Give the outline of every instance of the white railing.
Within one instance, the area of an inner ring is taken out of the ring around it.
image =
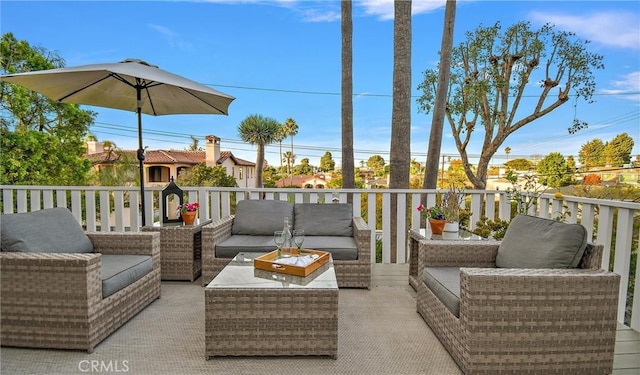
[[[236,202],[245,199],[273,199],[312,203],[339,202],[346,203],[350,194],[354,212],[360,212],[373,231],[374,238],[380,238],[382,249],[382,263],[408,263],[407,235],[409,229],[419,229],[421,220],[416,209],[424,193],[429,207],[435,203],[438,191],[409,189],[405,190],[391,190],[337,189],[333,190],[225,188],[215,187],[182,187],[190,202],[200,202],[199,220],[218,219],[232,214]],[[604,245],[603,268],[608,268],[621,275],[621,282],[618,321],[624,322],[627,311],[640,312],[640,298],[633,298],[632,302],[627,303],[627,292],[632,281],[636,291],[640,289],[640,278],[631,279],[631,266],[635,265],[635,275],[640,274],[638,262],[632,262],[637,256],[637,249],[640,236],[634,229],[634,220],[640,220],[640,204],[636,203],[566,196],[559,198],[546,193],[539,198],[537,206],[531,208],[529,214],[552,219],[562,212],[571,212],[565,217],[568,222],[579,222],[587,228],[589,238],[592,242]],[[140,198],[138,187],[80,187],[58,186],[6,186],[0,186],[2,193],[2,213],[7,214],[25,212],[54,207],[68,207],[81,225],[89,231],[139,231],[141,226],[140,209],[130,210],[129,207],[139,207]],[[470,226],[472,230],[482,214],[492,220],[496,217],[507,220],[511,218],[511,206],[509,198],[505,191],[470,190],[462,192],[466,195],[467,208],[471,211]],[[147,226],[161,220],[163,204],[160,187],[147,187],[145,193]],[[391,214],[392,194],[397,194],[396,207],[396,241],[392,241]],[[640,331],[640,313],[631,315],[630,326]],[[371,242],[371,263],[376,262],[376,241]]]

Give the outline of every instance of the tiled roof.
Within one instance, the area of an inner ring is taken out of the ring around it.
[[[185,164],[194,165],[205,162],[206,158],[206,151],[172,150],[148,150],[145,154],[145,164]],[[110,152],[106,151],[101,153],[91,154],[85,156],[93,165],[111,163],[120,159],[120,154],[123,153],[129,156],[132,160],[137,161],[137,154],[135,150],[121,150],[117,152]],[[229,151],[222,151],[217,164],[220,164],[229,158],[233,160],[236,165],[249,166],[255,166],[255,163],[237,158]]]

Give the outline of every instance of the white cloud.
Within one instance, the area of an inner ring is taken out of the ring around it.
[[[530,15],[534,21],[541,23],[550,23],[563,30],[574,32],[579,36],[597,43],[609,46],[623,48],[640,49],[640,18],[637,13],[614,11],[603,12],[588,14],[558,14],[538,12],[532,12]]]
[[[602,90],[602,92],[606,94],[617,95],[621,95],[625,99],[631,100],[636,102],[640,102],[640,70],[635,72],[629,73],[624,76],[622,76],[620,80],[616,80],[609,83],[610,87]]]
[[[394,0],[364,0],[360,1],[355,1],[354,4],[363,7],[367,15],[375,16],[382,20],[393,20],[394,16]],[[412,2],[412,15],[427,13],[434,10],[442,8],[446,5],[446,0],[421,0]]]
[[[334,11],[321,11],[317,9],[309,9],[301,12],[302,17],[303,21],[308,22],[331,22],[340,21],[341,17],[341,13]]]
[[[179,34],[170,29],[164,26],[149,23],[148,26],[149,27],[157,32],[164,37],[164,38],[171,47],[183,50],[187,50],[193,47],[191,43],[181,40]]]

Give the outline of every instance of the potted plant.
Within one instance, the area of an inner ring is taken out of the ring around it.
[[[420,204],[417,208],[418,212],[420,212],[424,218],[428,219],[432,234],[442,234],[446,220],[445,211],[439,206],[435,206],[425,209],[424,205]]]
[[[192,203],[186,202],[176,208],[176,215],[181,215],[182,218],[185,225],[193,225],[196,217],[197,211],[199,207],[199,203],[195,202]]]
[[[446,223],[445,226],[444,231],[449,232],[459,232],[459,224],[464,205],[464,195],[461,190],[454,187],[452,187],[442,195],[442,206],[445,216]]]

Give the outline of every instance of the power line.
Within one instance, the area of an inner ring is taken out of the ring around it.
[[[232,88],[245,90],[273,92],[297,94],[334,96],[341,96],[341,92],[333,92],[311,91],[305,90],[283,89],[275,88],[253,87],[249,86],[227,85],[223,84],[201,83],[204,85],[212,87]],[[621,96],[640,95],[640,92],[627,92],[623,93],[595,93],[591,96]],[[392,98],[393,94],[374,94],[364,92],[366,93],[354,93],[353,97],[387,97]],[[523,95],[520,97],[531,98],[538,98],[540,95]],[[422,95],[412,95],[411,98],[418,98]]]

